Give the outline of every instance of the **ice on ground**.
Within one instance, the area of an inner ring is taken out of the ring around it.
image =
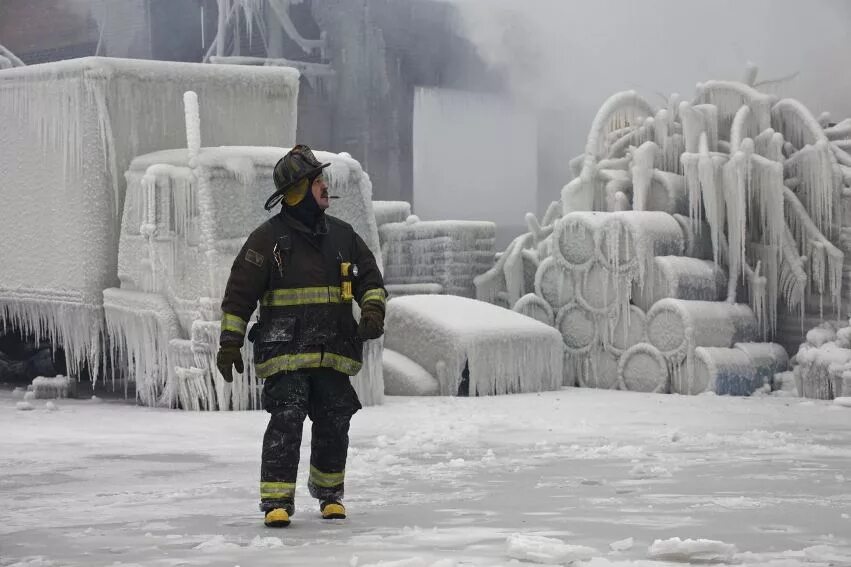
[[[734,557],[737,552],[736,546],[719,541],[704,539],[681,539],[676,537],[665,540],[655,540],[648,550],[648,556],[654,559],[687,563],[695,562],[712,563],[729,563]]]
[[[548,537],[518,533],[510,535],[507,541],[507,553],[509,557],[534,563],[557,564],[562,564],[591,559],[600,553],[595,549],[587,546],[566,544],[563,540]]]
[[[612,551],[618,552],[625,551],[631,549],[634,545],[634,538],[630,537],[610,543],[609,546]]]

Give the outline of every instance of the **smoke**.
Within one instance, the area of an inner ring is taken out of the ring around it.
[[[851,73],[847,72],[847,55],[851,50],[851,36],[846,32],[851,21],[851,3],[841,0],[802,3],[798,0],[719,0],[683,3],[679,0],[643,0],[639,2],[620,0],[529,0],[522,2],[507,0],[451,0],[462,14],[462,29],[488,64],[506,73],[513,96],[541,110],[561,109],[572,116],[569,126],[577,129],[569,146],[572,155],[581,151],[584,136],[596,110],[609,95],[621,90],[636,89],[652,101],[676,92],[690,98],[697,82],[712,79],[741,79],[749,60],[760,66],[760,79],[771,79],[800,73],[795,79],[776,88],[780,95],[798,98],[815,112],[831,111],[835,118],[851,116]]]

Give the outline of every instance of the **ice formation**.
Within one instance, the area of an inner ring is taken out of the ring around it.
[[[851,395],[851,327],[846,323],[825,322],[807,332],[806,339],[793,358],[794,364],[793,372],[798,394],[805,397],[819,399],[830,399]]]
[[[388,302],[385,341],[386,347],[409,358],[438,380],[440,395],[486,395],[553,390],[561,386],[563,351],[561,335],[550,326],[506,309],[468,298],[446,295],[421,295],[396,298]]]
[[[693,100],[674,95],[659,109],[631,90],[615,94],[601,106],[589,132],[584,153],[569,162],[574,179],[563,187],[560,201],[550,208],[542,221],[527,213],[528,232],[516,238],[491,269],[476,279],[477,297],[509,307],[530,305],[525,295],[532,292],[552,307],[566,346],[565,383],[610,387],[612,379],[593,374],[607,371],[613,354],[620,369],[619,388],[630,388],[622,372],[633,373],[639,390],[667,391],[657,364],[662,356],[671,382],[685,383],[691,391],[696,381],[723,385],[718,390],[749,394],[750,387],[726,387],[725,377],[738,359],[747,369],[737,375],[744,380],[749,371],[765,379],[771,365],[753,349],[734,349],[734,343],[776,340],[788,349],[800,341],[802,326],[841,312],[845,282],[844,259],[851,246],[846,226],[851,222],[851,119],[832,125],[828,116],[815,117],[799,102],[758,91],[754,67],[747,82],[711,81],[699,83]],[[646,333],[629,334],[630,305],[647,312]],[[624,362],[626,350],[642,345]],[[536,265],[532,290],[526,285]],[[640,382],[646,374],[650,385]]]
[[[3,70],[0,74],[0,168],[6,206],[0,207],[0,255],[4,263],[0,278],[0,327],[13,327],[64,348],[69,373],[77,378],[85,366],[96,381],[100,368],[105,337],[102,290],[118,283],[118,240],[126,185],[123,175],[133,158],[141,153],[184,145],[182,96],[185,90],[195,90],[205,102],[200,115],[208,130],[207,141],[212,144],[264,143],[278,145],[294,142],[299,74],[291,69],[256,68],[104,58],[86,58]],[[178,199],[176,205],[191,206],[187,201]],[[175,185],[186,179],[174,174]]]
[[[406,356],[390,349],[384,349],[383,356],[383,372],[385,395],[412,396],[435,395],[439,394],[439,384],[436,378],[421,366]]]
[[[251,346],[248,342],[242,350],[247,372],[231,384],[225,383],[215,368],[215,354],[218,348],[220,301],[233,259],[249,233],[269,217],[262,205],[270,192],[272,168],[287,148],[238,146],[201,147],[195,97],[187,93],[187,149],[160,151],[135,158],[126,174],[128,189],[119,250],[119,275],[122,287],[104,290],[106,318],[109,335],[117,344],[118,368],[127,367],[141,402],[194,409],[247,409],[259,407],[259,383],[250,364]],[[347,155],[315,151],[318,160],[332,163],[325,171],[330,194],[337,196],[328,212],[350,223],[381,262],[376,221],[371,209],[372,183],[357,161]],[[382,378],[382,340],[365,344],[363,369],[352,381],[363,404],[380,404],[384,389]]]
[[[475,276],[487,270],[493,262],[496,226],[493,222],[477,221],[420,221],[416,216],[408,216],[404,222],[389,222],[380,225],[379,235],[384,266],[384,281],[393,289],[404,291],[410,286],[420,286],[424,284],[439,284],[443,293],[472,297],[475,293],[473,281]]]

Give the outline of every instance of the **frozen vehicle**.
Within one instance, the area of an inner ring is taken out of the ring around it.
[[[560,333],[551,326],[515,312],[486,302],[452,295],[410,295],[388,301],[385,344],[392,352],[385,363],[391,368],[404,368],[422,384],[426,386],[420,394],[478,396],[558,390],[562,384],[564,349]],[[427,386],[436,381],[435,388]]]
[[[126,174],[128,187],[119,246],[118,265],[120,287],[103,291],[108,335],[119,342],[119,352],[127,358],[125,366],[135,378],[138,397],[146,404],[178,405],[188,409],[251,409],[259,406],[258,380],[247,363],[246,374],[227,385],[214,367],[221,319],[220,303],[232,262],[250,232],[270,216],[262,205],[273,189],[272,172],[274,165],[289,149],[270,147],[203,147],[195,155],[188,149],[160,151],[135,158]],[[333,164],[325,170],[330,194],[337,196],[328,212],[352,224],[379,259],[378,236],[371,204],[371,183],[358,162],[347,155],[316,151],[317,159]],[[364,404],[379,402],[384,388],[381,379],[381,341],[369,341],[364,353],[364,370],[353,380]],[[247,342],[243,350],[244,360],[251,360],[251,345]]]

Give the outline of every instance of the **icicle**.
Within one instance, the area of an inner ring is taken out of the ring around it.
[[[747,168],[747,156],[740,151],[724,166],[723,185],[723,192],[725,200],[728,226],[729,262],[729,273],[728,302],[735,302],[736,297],[737,281],[740,274],[744,275],[745,255],[745,246],[747,239],[746,225],[747,215],[746,200]]]
[[[639,211],[646,210],[647,201],[654,170],[653,165],[659,148],[653,141],[647,141],[632,152],[632,163],[631,170],[632,174],[633,196],[633,209]]]
[[[749,106],[743,106],[736,112],[731,126],[730,139],[730,152],[733,153],[737,152],[743,140],[749,136],[747,125],[751,112]]]
[[[799,255],[795,241],[791,231],[787,226],[785,233],[782,251],[782,261],[780,266],[779,285],[788,312],[800,311],[802,325],[803,324],[804,306],[805,295],[808,278]]]

